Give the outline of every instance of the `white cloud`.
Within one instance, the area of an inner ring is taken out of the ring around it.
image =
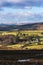
[[[24,1],[22,0],[7,0],[8,2],[12,2],[17,3]]]
[[[21,2],[30,2],[28,1],[36,2],[43,1],[41,0],[6,0],[9,2],[16,2],[14,3]]]
[[[33,7],[29,6],[26,6],[23,8],[27,9],[31,9]]]
[[[13,2],[14,3],[25,2],[27,0],[0,0],[0,3],[5,2]]]
[[[32,16],[33,14],[27,11],[28,12],[18,12],[17,15],[24,17]]]
[[[0,0],[0,4],[2,2],[12,2],[16,3],[25,2],[41,2],[42,1],[43,3],[43,0]]]

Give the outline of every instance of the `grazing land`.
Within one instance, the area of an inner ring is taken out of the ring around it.
[[[31,30],[16,30],[18,31],[14,30],[16,31],[0,31],[0,50],[33,50],[31,49],[42,50],[43,48],[43,30],[33,30],[35,31]]]
[[[35,64],[39,65],[43,65],[43,30],[33,30],[35,31],[31,30],[19,30],[15,31],[0,31],[0,65],[8,65],[6,64],[13,65],[37,65]]]

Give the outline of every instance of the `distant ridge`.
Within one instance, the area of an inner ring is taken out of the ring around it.
[[[34,23],[22,25],[13,25],[15,24],[10,25],[4,24],[0,24],[0,31],[6,31],[19,30],[26,30],[24,29],[33,30],[43,30],[43,22],[41,23]]]

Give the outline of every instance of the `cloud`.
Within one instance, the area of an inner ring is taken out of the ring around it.
[[[26,6],[23,8],[27,9],[31,9],[33,7],[29,6]]]
[[[9,8],[7,7],[8,8],[4,7],[3,10],[0,11],[0,23],[9,24],[18,24],[19,25],[29,23],[38,22],[42,22],[43,20],[43,15],[42,17],[43,13],[43,9],[40,7],[41,8],[37,7],[35,7],[37,8],[33,7],[29,9],[30,8],[20,9]],[[37,10],[37,11],[36,12],[36,10]]]
[[[26,0],[7,0],[7,2],[11,2],[18,3],[25,1]]]
[[[35,22],[39,22],[37,21],[42,22],[43,20],[43,0],[0,0],[0,23],[13,24],[19,24],[30,23],[33,22],[31,23]]]
[[[18,24],[19,25],[28,23],[41,22],[43,21],[43,19],[42,14],[38,14],[27,11],[29,10],[26,11],[22,10],[24,11],[20,10],[19,11],[15,11],[15,13],[13,12],[8,11],[10,12],[7,11],[7,13],[1,13],[0,11],[0,23],[9,24]]]
[[[25,2],[43,2],[43,0],[0,0],[0,2],[12,2],[16,3]]]
[[[34,6],[38,7],[43,6],[43,0],[0,0],[0,7],[8,7],[21,8],[28,8]]]

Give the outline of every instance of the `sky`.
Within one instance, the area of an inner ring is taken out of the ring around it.
[[[0,0],[0,24],[15,24],[19,25],[23,24],[32,23],[43,22],[43,0]]]

